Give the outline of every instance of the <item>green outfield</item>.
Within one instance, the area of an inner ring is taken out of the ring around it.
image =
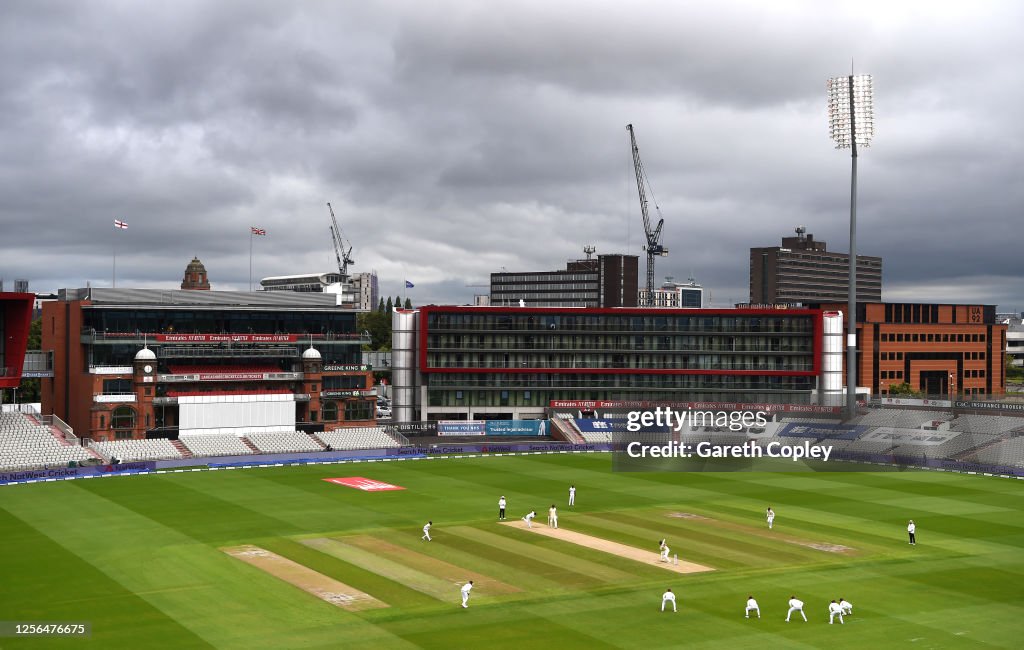
[[[1024,609],[1024,481],[933,472],[842,473],[614,473],[607,454],[548,454],[188,472],[0,487],[0,621],[89,621],[90,638],[0,638],[0,647],[124,648],[655,648],[1005,648],[1020,647]],[[511,519],[536,508],[540,527],[551,503],[558,505],[560,528],[653,552],[664,537],[680,559],[715,569],[691,575],[497,523],[497,499],[505,494]],[[405,490],[366,492],[321,480],[356,476],[391,483]],[[843,596],[855,607],[845,625],[828,625],[827,603]],[[809,622],[783,622],[791,593],[805,601]],[[677,615],[658,611],[666,586],[680,597]],[[743,618],[748,593],[758,598],[763,619]],[[474,579],[469,609],[460,607],[459,585]],[[906,520],[917,522],[917,546],[907,544]],[[770,504],[778,515],[769,532],[762,513]],[[434,522],[431,542],[420,540],[427,519]],[[578,488],[575,508],[566,506],[570,483]]]

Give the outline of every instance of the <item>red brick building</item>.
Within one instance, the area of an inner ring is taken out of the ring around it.
[[[858,356],[857,385],[871,388],[873,395],[887,395],[891,385],[907,382],[915,390],[934,396],[1004,394],[1005,390],[1005,368],[1003,355],[1006,345],[1007,325],[996,322],[996,307],[992,305],[971,305],[869,302],[857,304]],[[846,303],[821,305],[825,309],[846,312]]]
[[[281,292],[240,292],[93,288],[61,291],[58,300],[43,304],[42,348],[53,350],[54,376],[41,381],[42,410],[69,422],[78,436],[101,440],[156,437],[176,438],[179,433],[245,433],[296,430],[320,431],[349,426],[367,426],[375,423],[376,397],[371,369],[361,365],[361,345],[369,340],[356,327],[357,311],[336,307],[334,295]]]

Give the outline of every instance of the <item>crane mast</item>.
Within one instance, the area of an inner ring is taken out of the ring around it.
[[[351,244],[345,251],[345,243],[330,202],[326,202],[330,212],[332,224],[330,228],[331,232],[331,237],[335,252],[340,275],[342,276],[341,281],[344,282],[348,280],[348,264],[355,264],[351,257],[352,248]]]
[[[650,293],[654,291],[655,256],[668,256],[668,249],[664,248],[660,242],[664,220],[660,218],[657,225],[652,231],[648,210],[648,201],[646,197],[645,187],[648,183],[644,172],[632,124],[626,126],[629,132],[633,159],[641,208],[646,240],[645,249],[647,253],[646,286],[649,301]]]

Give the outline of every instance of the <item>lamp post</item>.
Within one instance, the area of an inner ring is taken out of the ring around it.
[[[828,79],[828,107],[831,138],[835,141],[837,149],[850,148],[852,165],[851,178],[849,261],[847,359],[847,404],[848,418],[856,415],[856,207],[857,185],[857,146],[869,146],[874,133],[872,83],[870,75],[852,75]]]

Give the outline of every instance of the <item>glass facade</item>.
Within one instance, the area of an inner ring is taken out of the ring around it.
[[[646,310],[490,310],[425,308],[422,317],[426,333],[422,367],[428,407],[545,407],[550,400],[668,400],[685,398],[807,403],[816,385],[817,336],[821,313],[798,310],[771,312],[745,310],[710,312],[669,312]]]

